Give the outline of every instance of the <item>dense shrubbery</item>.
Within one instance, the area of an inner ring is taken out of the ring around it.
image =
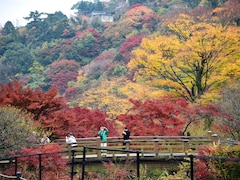
[[[240,162],[235,162],[230,160],[210,159],[202,159],[197,162],[195,171],[194,175],[195,175],[197,179],[202,179],[202,177],[206,177],[204,178],[209,180],[214,179],[223,179],[234,180],[239,179],[240,166]],[[199,155],[204,156],[211,156],[227,158],[240,158],[240,145],[235,145],[237,146],[221,146],[209,147],[205,147],[200,150],[199,151]]]
[[[70,167],[67,166],[68,161],[63,155],[65,154],[56,153],[62,151],[62,148],[55,144],[50,144],[42,146],[39,148],[23,148],[18,154],[19,155],[26,155],[18,158],[18,171],[21,172],[22,176],[26,179],[38,179],[39,177],[39,155],[37,154],[42,154],[41,157],[41,161],[42,179],[45,180],[51,180],[68,179],[69,177]],[[13,163],[4,173],[10,175],[14,174],[15,166]],[[12,156],[17,154],[12,152]],[[30,155],[32,156],[27,156]]]
[[[194,158],[194,179],[199,180],[211,180],[216,179],[237,180],[239,179],[240,163],[239,161],[233,161],[240,158],[240,145],[236,145],[234,146],[204,146],[199,149],[198,156],[200,156],[200,158]],[[189,179],[190,177],[190,163],[188,162],[184,162],[179,165],[179,170],[176,174],[168,176],[168,179],[180,178],[181,179]]]

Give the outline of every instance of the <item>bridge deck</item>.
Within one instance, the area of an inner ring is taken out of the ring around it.
[[[159,158],[164,157],[177,157],[184,156],[196,153],[199,146],[204,145],[212,145],[220,140],[214,136],[131,136],[129,140],[126,142],[126,146],[123,146],[123,141],[122,137],[108,137],[107,146],[108,149],[106,158],[132,158],[136,157],[136,153],[129,153],[132,151],[138,151],[140,152],[139,156],[143,159],[145,157]],[[77,138],[77,147],[72,148],[66,145],[65,139],[57,139],[53,142],[63,147],[63,149],[70,151],[74,149],[75,151],[74,158],[79,160],[83,158],[83,151],[84,147],[90,147],[101,148],[101,141],[99,137],[94,137],[90,138]],[[101,149],[88,149],[86,152],[86,159],[101,159]],[[65,153],[65,157],[71,158],[71,154]],[[0,163],[7,163],[7,161],[1,161]],[[111,151],[111,148],[117,150],[115,151]],[[128,152],[122,152],[125,150],[130,151]]]

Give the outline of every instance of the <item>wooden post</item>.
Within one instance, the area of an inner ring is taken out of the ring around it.
[[[213,135],[212,131],[208,131],[207,135],[209,139],[212,139],[212,133]]]
[[[168,145],[168,147],[170,151],[170,155],[172,158],[173,154],[173,147],[174,141],[173,143],[169,142]]]
[[[66,147],[67,145],[68,153],[68,159],[71,160],[71,145],[67,144]]]
[[[212,137],[213,144],[214,146],[218,146],[220,144],[220,140],[217,134],[212,134],[211,138]]]
[[[130,140],[126,140],[126,149],[129,150],[130,148]]]
[[[96,146],[100,148],[101,146],[101,141],[100,137],[97,137],[96,140]],[[101,150],[98,150],[97,153],[97,157],[100,158],[101,158]]]
[[[126,150],[129,150],[130,148],[130,140],[125,140],[126,144]],[[127,152],[127,159],[129,156],[129,152]]]
[[[158,146],[159,142],[158,144],[159,140],[155,138],[154,141],[154,151],[157,157],[159,153],[159,144]]]
[[[187,155],[188,151],[190,148],[189,144],[189,140],[188,139],[184,139],[183,142],[183,148],[186,155]]]

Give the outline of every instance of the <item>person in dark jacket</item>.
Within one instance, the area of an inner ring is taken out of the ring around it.
[[[123,144],[124,145],[126,145],[126,141],[128,141],[130,137],[130,130],[126,127],[125,127],[122,133],[123,137],[123,141],[124,139]]]

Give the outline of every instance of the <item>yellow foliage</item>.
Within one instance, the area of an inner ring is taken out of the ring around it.
[[[176,35],[160,36],[153,38],[143,39],[140,47],[133,51],[134,56],[128,64],[128,68],[135,71],[135,80],[141,79],[147,81],[151,81],[154,86],[159,86],[164,89],[185,97],[192,102],[199,98],[203,97],[206,92],[208,97],[211,102],[216,96],[222,85],[231,77],[239,77],[239,67],[240,45],[239,41],[240,37],[239,28],[233,27],[225,27],[221,25],[202,23],[195,23],[189,16],[181,15],[179,19],[174,23],[170,24],[169,27]]]
[[[168,28],[178,34],[178,36],[182,39],[188,39],[190,37],[191,31],[190,32],[191,27],[194,23],[193,18],[190,16],[188,16],[184,14],[180,14],[178,20],[177,18],[175,23],[170,23],[168,26]]]
[[[111,81],[106,80],[102,80],[99,87],[97,88],[92,88],[84,92],[81,96],[79,100],[79,106],[86,107],[91,109],[95,109],[104,110],[109,115],[111,119],[115,119],[117,115],[127,113],[132,106],[132,105],[129,101],[130,98],[135,99],[142,101],[143,101],[150,98],[162,96],[161,91],[146,84],[141,84],[135,83],[131,81],[128,81],[125,79],[118,78]]]

